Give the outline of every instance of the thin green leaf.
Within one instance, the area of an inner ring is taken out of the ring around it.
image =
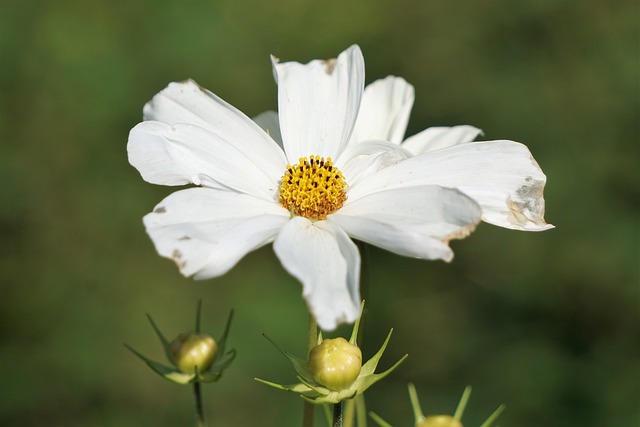
[[[307,387],[303,384],[299,384],[283,385],[264,380],[258,378],[254,378],[254,380],[277,389],[298,393],[308,393],[313,391]]]
[[[387,422],[375,413],[373,412],[369,412],[369,416],[381,427],[393,427],[392,425]]]
[[[169,342],[165,337],[153,319],[150,314],[146,313],[147,317],[153,328],[156,334],[160,340],[166,355],[167,359],[167,360],[171,361],[171,355],[169,349]]]
[[[267,336],[268,335],[263,334],[263,336],[273,344],[284,356],[288,358],[291,363],[299,376],[303,378],[308,382],[314,382],[313,377],[307,368],[307,361],[293,355],[282,348]]]
[[[226,342],[230,329],[233,317],[234,312],[232,308],[229,314],[225,327],[221,336],[217,343],[218,345],[218,355],[225,355]],[[215,364],[215,359],[214,362]]]

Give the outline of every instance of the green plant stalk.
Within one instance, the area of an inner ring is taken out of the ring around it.
[[[343,413],[343,421],[344,427],[354,427],[355,411],[355,399],[349,399],[344,402]]]
[[[196,411],[195,415],[196,417],[196,427],[206,427],[206,422],[202,403],[202,399],[201,384],[198,380],[193,383]]]
[[[317,325],[317,321],[311,312],[309,314],[309,323],[308,344],[308,348],[309,352],[317,343],[318,337]],[[305,400],[303,404],[303,427],[313,427],[314,419],[314,412],[315,406],[311,403]]]
[[[333,427],[343,427],[342,401],[337,403],[333,404]]]
[[[361,300],[367,300],[369,287],[369,272],[370,268],[369,259],[369,245],[363,241],[356,240],[355,242],[359,251],[361,260],[360,273],[360,290]],[[366,427],[367,419],[365,414],[361,421],[360,414],[356,414],[357,410],[356,405],[356,399],[358,398],[362,399],[362,403],[364,403],[364,395],[359,395],[354,399],[350,399],[345,403],[344,412],[344,427],[352,427],[357,423],[358,427]],[[356,341],[362,349],[364,342],[364,323],[360,325],[356,339]]]
[[[359,394],[354,398],[355,402],[356,412],[357,427],[367,427],[367,417],[365,400],[363,394]]]

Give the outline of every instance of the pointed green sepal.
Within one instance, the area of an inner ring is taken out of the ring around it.
[[[363,365],[362,368],[361,374],[365,375],[369,375],[373,373],[377,367],[379,361],[387,346],[391,336],[393,332],[393,329],[391,329],[387,336],[383,344],[376,354]]]
[[[290,353],[281,347],[265,334],[262,335],[288,359],[294,368],[298,376],[302,378],[307,382],[314,383],[313,376],[308,370],[306,361]]]
[[[165,354],[168,360],[171,360],[171,356],[169,348],[170,344],[153,319],[150,314],[147,313],[146,315],[151,325],[162,344]]]
[[[425,419],[425,417],[421,409],[414,383],[409,383],[408,388],[410,399],[411,404],[414,415],[415,425],[417,425]]]
[[[288,391],[296,393],[308,393],[312,391],[309,387],[302,383],[296,384],[286,385],[275,383],[258,378],[253,378],[257,381],[261,383],[272,387],[281,390]]]
[[[154,371],[161,376],[173,382],[180,384],[186,384],[191,383],[196,374],[187,374],[180,371],[173,367],[168,367],[156,361],[147,358],[137,351],[131,347],[125,344],[125,347],[128,349],[144,362]]]
[[[460,421],[462,417],[467,404],[470,397],[471,391],[471,386],[467,386],[465,389],[457,407],[453,417],[457,420]]]
[[[365,375],[358,378],[355,385],[358,391],[358,395],[362,393],[372,386],[374,384],[383,379],[396,369],[408,356],[406,353],[402,358],[397,361],[394,365],[385,371],[381,373],[375,374]]]
[[[502,404],[492,413],[489,417],[480,427],[490,427],[493,423],[506,408],[506,405]]]
[[[357,345],[357,341],[360,323],[363,315],[365,302],[364,299],[361,303],[360,312],[358,317],[354,325],[351,336],[349,340],[350,344]]]

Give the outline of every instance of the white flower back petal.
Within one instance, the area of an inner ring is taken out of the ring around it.
[[[336,223],[352,237],[401,255],[426,259],[439,259],[450,261],[454,254],[447,244],[450,240],[464,238],[472,232],[480,221],[482,212],[477,203],[459,191],[437,186],[414,186],[376,192],[354,199],[349,199],[343,208],[328,217],[328,221]]]
[[[287,157],[291,164],[298,163],[299,158],[314,155],[336,159],[344,149],[352,132],[356,119],[364,86],[364,60],[359,47],[355,44],[341,53],[337,59],[311,61],[307,64],[292,62],[278,63],[277,59],[273,58],[274,73],[278,84],[278,98],[280,127]]]
[[[252,153],[257,162],[263,163],[262,168],[271,176],[282,175],[282,168],[287,165],[282,151],[277,145],[264,131],[247,116],[211,92],[201,87],[191,79],[186,81],[171,83],[144,106],[143,112],[144,120],[158,121],[172,125],[178,123],[186,123],[199,126],[206,129],[237,146],[244,151]]]
[[[482,135],[482,130],[468,125],[461,125],[452,127],[434,127],[428,128],[406,139],[402,145],[406,149],[416,155],[440,149],[459,144],[471,142],[480,135]]]
[[[276,238],[274,244],[274,250],[285,269],[302,283],[304,296],[311,312],[315,317],[322,330],[333,330],[340,323],[353,323],[359,314],[360,299],[358,287],[359,283],[360,259],[357,247],[339,227],[326,221],[313,222],[301,217],[294,217],[283,228]]]
[[[349,145],[337,161],[336,164],[342,172],[348,185],[352,186],[361,180],[381,169],[406,159],[412,157],[411,153],[400,146],[391,142],[371,140]]]
[[[253,118],[253,121],[261,127],[280,147],[284,150],[280,128],[278,114],[274,111],[266,111]]]
[[[389,141],[399,145],[404,137],[415,97],[414,87],[400,77],[389,76],[384,79],[377,80],[365,87],[355,127],[351,139],[352,143],[373,139]]]
[[[192,188],[173,193],[158,204],[152,212],[145,216],[143,220],[148,233],[160,255],[174,260],[184,276],[196,275],[196,278],[207,278],[219,276],[227,272],[247,253],[272,241],[280,228],[289,220],[289,213],[278,205],[251,196],[227,191],[208,188]]]
[[[244,145],[238,145],[226,140],[199,126],[181,123],[173,125],[148,120],[139,124],[130,131],[128,147],[129,162],[137,168],[145,180],[154,184],[171,185],[181,185],[190,183],[218,188],[226,188],[270,200],[277,199],[277,187],[280,176],[272,176],[264,169],[265,163]],[[286,166],[281,164],[282,170]]]
[[[439,185],[445,187],[457,188],[476,201],[481,207],[484,221],[506,228],[529,231],[540,231],[554,227],[544,221],[544,212],[545,204],[543,194],[546,177],[525,145],[511,141],[483,141],[470,144],[461,144],[423,154],[409,159],[381,170],[350,189],[348,198],[356,199],[372,192],[418,185]]]

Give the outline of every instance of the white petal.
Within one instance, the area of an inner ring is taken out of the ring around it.
[[[283,174],[282,164],[286,165],[286,161],[283,161],[284,155],[277,145],[260,127],[244,114],[211,92],[201,87],[195,82],[191,80],[177,83],[171,83],[163,90],[153,97],[151,101],[145,105],[143,112],[144,120],[158,121],[171,125],[178,123],[188,123],[207,129],[221,138],[232,143],[243,151],[252,153],[255,157],[263,160],[265,171],[269,174]]]
[[[411,153],[400,146],[391,142],[371,140],[349,145],[340,157],[336,160],[335,164],[342,172],[348,185],[352,186],[363,179],[379,170],[406,159],[412,157]]]
[[[442,259],[449,262],[454,254],[448,246],[449,240],[463,238],[473,231],[481,219],[481,210],[477,203],[457,190],[444,188],[437,186],[416,186],[376,192],[354,200],[348,199],[344,207],[337,212],[328,216],[328,221],[335,222],[352,237],[391,251],[400,255],[428,259]]]
[[[277,183],[285,169],[284,156],[280,160],[279,172],[275,173],[272,167],[252,151],[242,151],[249,149],[244,145],[238,145],[233,141],[227,141],[205,129],[194,125],[186,124],[169,125],[161,122],[147,121],[139,124],[132,129],[129,136],[128,151],[130,163],[137,168],[145,180],[154,184],[171,185],[182,185],[190,183],[218,188],[230,188],[237,191],[271,200],[276,199]]]
[[[384,79],[377,80],[365,87],[355,127],[351,139],[353,143],[372,139],[389,141],[399,145],[403,140],[414,101],[414,87],[399,77],[389,76]]]
[[[210,278],[222,275],[230,269],[246,254],[272,241],[279,230],[289,219],[289,213],[278,205],[251,196],[227,191],[208,188],[192,188],[173,193],[156,206],[153,212],[144,217],[144,224],[160,255],[174,260],[185,276],[195,275],[198,279]]]
[[[283,149],[282,135],[281,134],[278,116],[277,112],[273,111],[266,111],[253,118],[253,121],[261,127],[275,142]]]
[[[359,284],[360,257],[356,246],[340,228],[326,221],[313,222],[301,217],[294,217],[284,227],[274,242],[274,249],[285,269],[302,283],[304,297],[319,326],[325,330],[332,330],[340,323],[353,323],[358,316],[360,301],[358,288]]]
[[[342,52],[337,58],[324,61],[316,60],[303,64],[294,62],[278,63],[277,59],[273,58],[274,71],[278,85],[278,98],[280,127],[287,157],[291,164],[298,163],[299,158],[315,155],[336,159],[344,149],[350,137],[356,118],[364,85],[364,61],[359,47],[355,45]]]
[[[349,197],[357,198],[375,191],[418,185],[437,185],[458,189],[475,200],[481,207],[484,221],[503,227],[520,230],[535,231],[545,230],[554,227],[544,222],[544,204],[543,191],[546,181],[546,177],[525,145],[511,141],[485,141],[453,146],[414,157],[383,169],[349,189]]]
[[[416,155],[459,144],[471,142],[480,135],[483,135],[480,129],[467,125],[460,125],[452,127],[434,127],[428,128],[406,139],[402,145],[406,149]]]

